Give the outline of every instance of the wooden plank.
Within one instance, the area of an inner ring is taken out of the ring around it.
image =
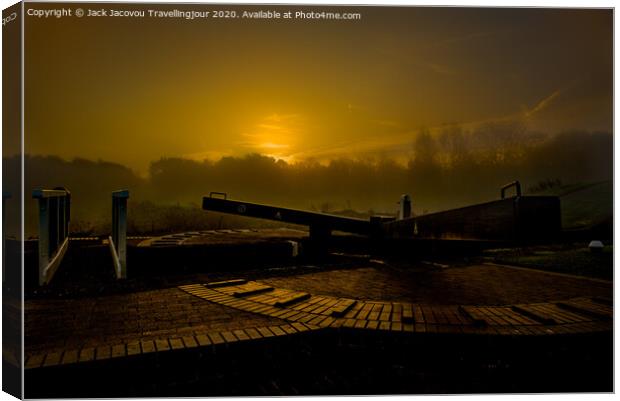
[[[86,347],[88,348],[83,348],[80,352],[79,361],[82,362],[88,362],[94,360],[95,350],[93,347]]]
[[[141,353],[140,347],[140,343],[137,341],[133,341],[127,344],[127,355],[129,356],[136,355]]]

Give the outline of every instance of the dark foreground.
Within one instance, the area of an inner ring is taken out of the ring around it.
[[[206,353],[187,350],[78,365],[26,371],[26,398],[55,397],[218,396],[268,395],[412,394],[584,392],[613,392],[613,358],[611,333],[572,336],[512,337],[455,336],[438,334],[412,337],[383,335],[379,332],[363,333],[342,330],[338,332],[310,332],[252,342],[223,345]]]

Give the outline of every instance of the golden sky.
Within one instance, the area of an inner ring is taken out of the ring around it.
[[[573,129],[612,131],[613,27],[612,10],[434,8],[314,7],[321,10],[361,12],[361,21],[202,20],[107,18],[26,18],[25,91],[26,152],[120,162],[146,175],[149,162],[163,157],[214,158],[258,152],[289,161],[343,157],[386,156],[398,157],[410,153],[413,134],[424,127],[432,131],[453,123],[469,128],[487,122],[513,120],[523,122],[528,129],[552,132]],[[297,6],[222,6],[218,9],[252,10],[261,9],[298,10]],[[157,9],[204,9],[200,6],[176,5]],[[30,3],[27,7],[50,8],[59,6]],[[126,9],[156,8],[134,4]]]

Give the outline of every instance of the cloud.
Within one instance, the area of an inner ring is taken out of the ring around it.
[[[528,118],[541,111],[545,109],[561,94],[562,90],[556,90],[548,96],[543,99],[537,103],[534,107],[530,109],[525,112],[525,117]]]

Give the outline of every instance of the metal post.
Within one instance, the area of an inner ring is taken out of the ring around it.
[[[65,202],[70,203],[69,193],[66,189],[58,188],[53,190],[38,189],[33,191],[33,198],[38,199],[39,211],[39,241],[38,245],[39,261],[39,285],[43,285],[48,283],[61,263],[68,246],[68,239],[66,235],[61,239],[61,232],[68,233],[68,224],[69,218],[68,214],[60,213],[60,204],[65,209]]]
[[[38,245],[39,251],[39,285],[42,285],[46,283],[46,270],[50,257],[49,222],[50,224],[49,202],[50,198],[39,198],[39,241]]]
[[[401,197],[400,202],[400,206],[398,220],[402,220],[411,217],[411,197],[406,194],[402,194]]]
[[[2,280],[4,284],[6,276],[5,270],[6,248],[6,229],[7,225],[6,218],[6,203],[7,199],[11,198],[11,194],[7,191],[3,191],[3,198],[2,221],[2,253],[3,257],[2,262]]]
[[[117,273],[117,278],[127,278],[127,200],[129,197],[129,190],[120,190],[112,193],[112,231],[111,242],[113,257],[116,256],[115,265]]]

